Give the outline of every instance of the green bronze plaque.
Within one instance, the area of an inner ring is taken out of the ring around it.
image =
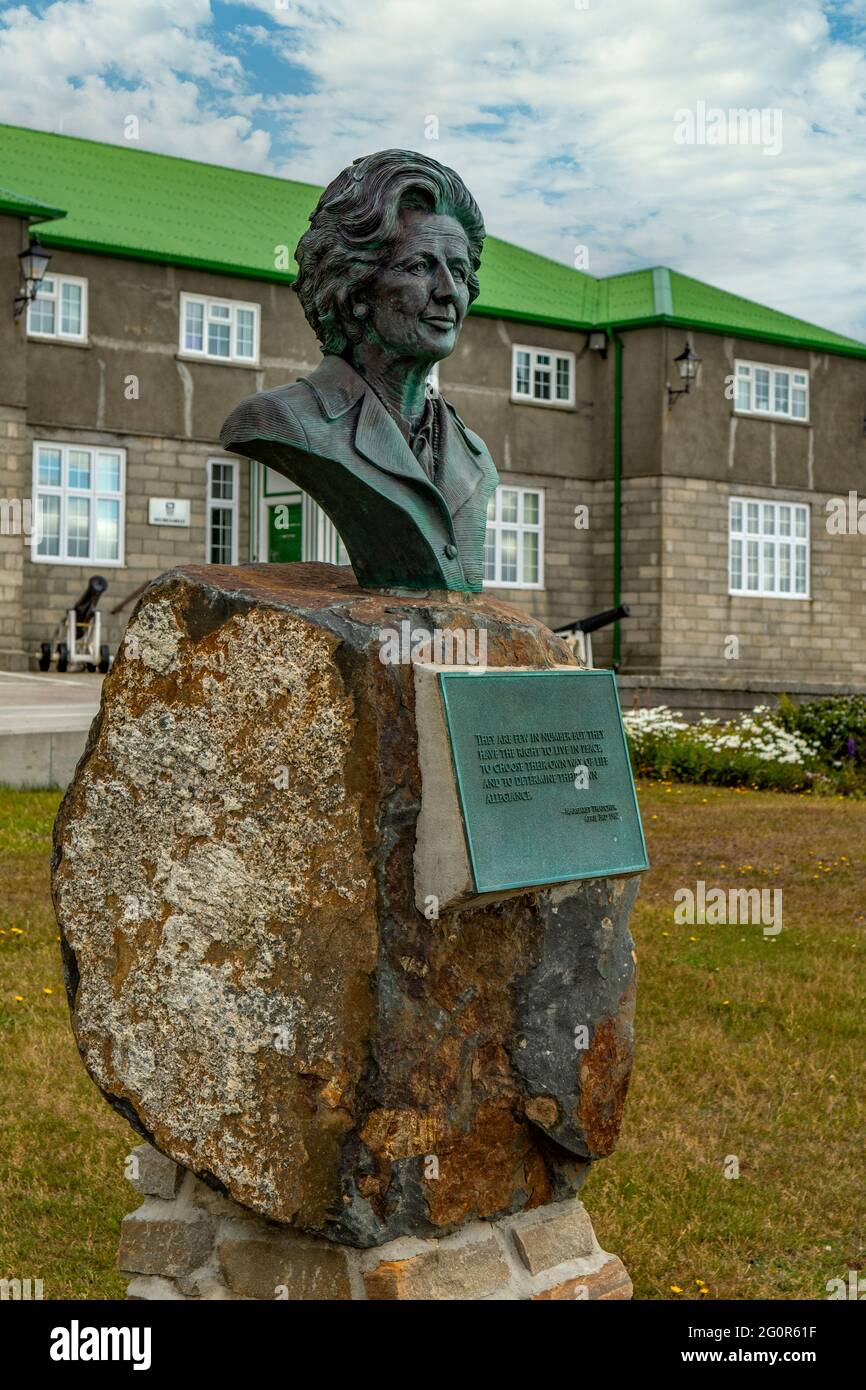
[[[649,867],[613,671],[571,668],[545,671],[441,671],[439,678],[472,873],[478,893],[642,871]]]

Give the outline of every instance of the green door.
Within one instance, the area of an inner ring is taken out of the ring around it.
[[[267,504],[267,562],[287,563],[301,560],[302,552],[302,502],[291,503],[278,502]]]

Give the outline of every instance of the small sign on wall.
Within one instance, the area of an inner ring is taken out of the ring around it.
[[[150,498],[148,520],[151,525],[190,527],[190,501],[186,499],[174,499]]]

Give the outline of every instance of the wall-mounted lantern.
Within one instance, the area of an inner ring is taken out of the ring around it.
[[[683,352],[676,357],[675,361],[680,378],[684,385],[679,388],[672,388],[669,382],[667,383],[668,403],[668,408],[672,408],[677,397],[690,392],[692,382],[696,380],[699,367],[702,360],[693,350],[687,340]]]
[[[21,288],[15,299],[15,319],[19,318],[25,307],[36,298],[39,286],[46,272],[51,256],[41,246],[35,238],[26,249],[18,253]]]
[[[589,333],[588,338],[588,349],[593,352],[598,352],[604,360],[607,355],[608,340],[606,332],[597,330]]]

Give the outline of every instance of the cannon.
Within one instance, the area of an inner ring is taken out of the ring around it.
[[[101,643],[101,614],[97,606],[109,583],[102,575],[93,575],[77,603],[67,611],[58,624],[50,641],[41,643],[38,663],[40,671],[47,671],[55,658],[57,672],[66,672],[70,665],[82,667],[88,671],[106,673],[110,667],[111,655],[109,645]]]
[[[593,667],[591,633],[631,615],[629,604],[620,604],[619,606],[576,621],[570,624],[554,629],[556,635],[561,636],[574,648],[582,662],[588,667]]]

